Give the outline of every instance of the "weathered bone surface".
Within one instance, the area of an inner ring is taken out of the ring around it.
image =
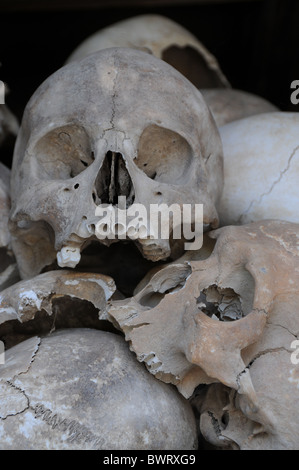
[[[74,267],[79,261],[82,250],[98,237],[96,210],[99,204],[107,204],[109,210],[113,211],[120,196],[125,198],[128,210],[133,204],[141,204],[150,215],[149,204],[188,204],[202,203],[204,208],[203,222],[210,227],[218,227],[217,205],[223,185],[222,146],[218,130],[212,116],[199,91],[175,69],[160,59],[138,50],[123,48],[104,49],[63,67],[46,80],[35,93],[26,107],[13,158],[12,179],[12,208],[10,224],[13,245],[22,278],[29,278],[38,274],[56,259],[61,267]],[[144,257],[153,261],[167,259],[171,253],[170,241],[158,237],[152,240],[150,232],[135,240]],[[109,245],[119,239],[111,240],[110,231],[100,242]]]
[[[180,25],[170,19],[160,15],[150,14],[138,16],[121,21],[102,29],[85,40],[75,49],[67,60],[67,63],[83,58],[92,53],[106,48],[115,47],[121,47],[140,48],[146,50],[155,56],[167,62],[173,66],[185,76],[196,86],[200,88],[230,87],[230,84],[222,71],[217,60],[196,37]]]
[[[10,170],[0,162],[0,291],[13,284],[20,279],[15,258],[11,250],[11,236],[8,227],[8,223],[10,207]]]
[[[90,327],[103,328],[103,324],[98,321],[99,315],[105,313],[107,301],[116,293],[116,287],[112,278],[100,274],[90,273],[80,273],[66,270],[52,271],[41,274],[32,279],[19,282],[2,291],[0,297],[0,336],[6,347],[10,347],[35,333],[40,334],[64,327],[75,327],[79,323],[80,327],[86,325]],[[89,310],[87,303],[91,304],[94,308]],[[81,309],[85,310],[85,318],[81,314]],[[84,301],[81,306],[80,301]]]
[[[197,438],[195,420],[190,404],[171,387],[158,381],[146,371],[143,365],[137,363],[123,338],[115,334],[86,328],[62,330],[42,338],[36,336],[21,343],[7,351],[5,365],[1,367],[0,376],[0,449],[5,450],[86,450],[90,449],[127,450],[168,450],[172,449],[193,450],[197,448]]]
[[[282,219],[292,222],[299,223],[299,204],[298,180],[299,176],[299,136],[298,132],[299,120],[299,113],[285,112],[276,112],[253,116],[230,123],[220,128],[220,132],[223,144],[224,156],[224,188],[219,208],[221,225],[242,224],[269,218],[276,219]]]
[[[215,89],[200,89],[201,93],[203,94],[204,98],[212,113],[218,127],[222,126],[228,123],[254,115],[279,111],[277,107],[262,97],[256,95],[242,90],[232,89],[217,88]]]
[[[261,222],[240,226],[224,227],[208,234],[217,241],[211,255],[205,259],[170,264],[153,275],[146,286],[140,289],[133,298],[111,302],[107,310],[113,324],[123,331],[139,361],[143,361],[151,373],[163,381],[175,384],[184,396],[190,397],[198,385],[219,382],[246,396],[252,410],[251,419],[256,419],[256,408],[259,418],[262,414],[251,379],[249,363],[255,359],[256,350],[249,348],[259,340],[263,341],[269,323],[273,322],[272,314],[278,298],[293,298],[298,288],[298,256],[299,226],[285,221],[266,220]],[[283,325],[289,325],[296,310],[289,317],[287,300]]]
[[[246,395],[238,395],[235,391],[221,384],[214,384],[209,387],[205,396],[195,399],[194,403],[200,412],[200,429],[206,440],[213,445],[230,449],[253,450],[297,450],[299,446],[299,420],[298,407],[299,391],[298,364],[291,361],[294,350],[292,344],[295,338],[298,351],[298,344],[297,340],[299,329],[298,306],[298,293],[291,293],[286,290],[285,294],[278,295],[274,300],[270,318],[260,339],[244,350],[243,356],[248,368],[256,395],[254,414],[250,401]],[[288,282],[298,282],[295,276],[291,275]],[[299,359],[297,351],[295,358]]]

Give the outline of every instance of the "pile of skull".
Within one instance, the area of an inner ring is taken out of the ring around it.
[[[17,133],[11,169],[1,164],[0,184],[1,217],[0,338],[5,347],[0,366],[0,449],[183,449],[299,449],[299,374],[294,348],[299,330],[299,218],[298,214],[299,136],[299,114],[281,111],[263,98],[232,88],[211,53],[190,33],[167,18],[151,15],[128,19],[100,31],[80,45],[63,66],[42,83],[27,103],[19,130],[4,104],[0,108],[5,125],[0,129]],[[181,240],[148,237],[98,238],[96,209],[101,203],[114,208],[120,196],[126,196],[127,209],[133,204],[203,204],[203,246],[197,250],[184,250]]]

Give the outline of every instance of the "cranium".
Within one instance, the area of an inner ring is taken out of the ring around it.
[[[274,112],[249,117],[227,124],[220,128],[224,154],[224,187],[219,207],[220,221],[221,225],[242,224],[269,218],[276,219],[283,219],[294,223],[299,223],[298,208],[299,202],[298,187],[299,165],[299,139],[298,135],[299,117],[298,113],[286,112]]]
[[[57,259],[60,267],[75,267],[79,262],[82,250],[97,238],[95,210],[99,204],[106,203],[113,210],[117,203],[117,196],[125,196],[128,207],[134,202],[148,209],[150,203],[183,204],[203,203],[203,223],[215,228],[218,223],[216,205],[222,189],[222,145],[216,125],[199,91],[184,77],[168,64],[144,52],[122,48],[104,50],[64,66],[45,81],[35,93],[26,107],[13,158],[12,179],[12,207],[10,224],[13,246],[23,279],[39,273]],[[146,258],[152,261],[167,259],[171,254],[170,240],[150,239],[147,235],[135,241]],[[117,240],[100,240],[108,245]]]
[[[298,261],[299,225],[277,220],[266,220],[246,225],[224,227],[207,234],[216,241],[209,257],[207,251],[202,258],[194,261],[174,262],[154,273],[146,286],[141,285],[134,297],[109,303],[108,316],[115,326],[123,331],[139,361],[143,361],[151,373],[161,380],[175,384],[185,397],[191,397],[198,385],[219,383],[235,392],[244,406],[246,417],[253,422],[258,422],[272,430],[284,405],[274,418],[265,403],[263,393],[263,369],[258,369],[258,364],[264,362],[260,356],[274,348],[278,353],[282,347],[282,359],[284,363],[291,340],[295,339],[299,331],[297,308],[299,274]],[[285,384],[284,397],[287,392],[295,410],[298,397],[296,370],[290,363],[285,373],[289,378],[289,389]],[[276,393],[280,393],[278,383]],[[252,379],[251,370],[255,373]]]
[[[298,334],[299,330],[298,313],[298,292],[290,292],[286,291],[273,299],[270,315],[262,335],[258,340],[243,351],[243,357],[249,372],[256,397],[254,406],[246,393],[240,394],[222,384],[211,384],[196,397],[192,399],[193,404],[200,414],[200,430],[206,441],[219,448],[247,450],[299,450],[299,416],[296,410],[299,397],[298,352]],[[296,282],[297,275],[292,272],[289,278],[289,283]]]
[[[185,76],[198,88],[203,88],[230,87],[229,83],[222,71],[217,60],[196,37],[187,30],[177,23],[168,18],[159,15],[151,14],[137,16],[121,21],[102,29],[85,40],[75,49],[67,60],[67,63],[76,60],[83,58],[92,53],[106,48],[117,47],[122,47],[139,48],[147,50],[155,56],[165,61],[181,72]]]
[[[191,405],[172,388],[158,381],[146,371],[142,365],[137,363],[123,338],[115,334],[86,328],[62,330],[42,338],[35,336],[5,351],[5,363],[0,370],[0,449],[5,450],[90,450],[94,449],[121,450],[167,450],[172,449],[193,450],[197,448],[197,436],[195,420]]]
[[[242,90],[223,88],[216,88],[214,89],[200,89],[201,92],[205,100],[211,111],[217,125],[219,127],[231,122],[251,116],[259,114],[269,113],[278,111],[277,107],[265,99],[259,96]]]

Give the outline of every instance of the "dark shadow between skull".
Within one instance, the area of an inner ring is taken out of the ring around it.
[[[111,332],[122,335],[120,331],[115,329],[111,323],[105,320],[99,320],[99,311],[91,302],[84,300],[72,298],[68,296],[64,296],[53,300],[52,314],[50,316],[45,310],[37,311],[32,319],[26,322],[22,323],[17,320],[8,321],[0,325],[0,338],[4,343],[6,350],[19,343],[35,335],[43,337],[59,329],[74,328],[91,328]]]

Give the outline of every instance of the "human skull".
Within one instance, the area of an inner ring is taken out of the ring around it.
[[[118,196],[125,196],[128,206],[139,203],[148,210],[150,204],[203,204],[203,224],[216,228],[218,224],[216,205],[222,189],[222,145],[216,125],[199,91],[175,69],[152,55],[132,49],[115,48],[104,50],[64,66],[50,77],[40,86],[27,105],[14,152],[12,172],[12,206],[10,224],[13,245],[22,278],[29,278],[39,273],[57,257],[59,266],[73,268],[79,263],[82,250],[92,241],[97,239],[95,211],[99,204],[106,204],[112,211],[116,206]],[[153,239],[148,233],[135,241],[145,257],[153,261],[165,259],[171,255],[169,240]],[[100,243],[110,244],[116,242],[107,238]]]
[[[219,129],[222,140],[224,155],[224,186],[219,208],[220,224],[224,226],[232,224],[243,224],[270,218],[275,219],[282,219],[292,222],[299,223],[298,209],[299,201],[298,185],[299,169],[299,138],[298,134],[299,118],[298,113],[286,112],[272,112],[249,117],[229,123]]]
[[[215,246],[206,251],[203,256],[197,253],[198,260],[171,263],[154,273],[146,286],[142,286],[132,298],[110,302],[107,318],[123,331],[139,361],[143,361],[151,373],[161,380],[173,383],[185,397],[190,398],[198,385],[220,383],[233,390],[246,401],[247,415],[251,420],[271,425],[271,418],[263,408],[262,398],[251,377],[251,362],[257,360],[260,351],[267,351],[267,346],[262,349],[257,349],[261,344],[266,345],[267,333],[276,322],[275,312],[281,311],[279,332],[286,334],[288,341],[298,333],[298,320],[294,320],[297,311],[293,301],[298,295],[298,261],[299,225],[282,221],[267,220],[246,225],[223,227],[208,234],[215,242]],[[296,384],[295,372],[293,383],[290,383],[290,394]]]
[[[138,48],[147,50],[158,58],[164,60],[178,70],[198,88],[203,88],[230,87],[229,83],[222,71],[217,60],[196,37],[180,25],[170,19],[160,15],[150,14],[138,16],[120,21],[101,30],[91,36],[82,42],[72,53],[66,62],[68,63],[80,59],[92,53],[106,48],[117,47],[123,47]]]
[[[0,366],[0,450],[91,450],[96,449],[117,450],[168,450],[172,449],[193,450],[197,448],[197,436],[195,420],[191,405],[172,388],[160,382],[150,375],[142,365],[137,363],[124,340],[121,336],[107,332],[86,328],[63,330],[41,337],[34,336],[5,351],[5,364]]]
[[[207,442],[219,448],[247,450],[299,450],[299,418],[297,410],[299,396],[298,338],[299,325],[298,318],[298,292],[287,293],[276,296],[271,309],[271,316],[267,322],[263,334],[258,340],[243,351],[243,357],[249,371],[256,397],[254,413],[252,409],[252,403],[246,394],[240,394],[222,384],[213,384],[192,400],[194,408],[200,412],[200,431]],[[296,282],[296,276],[290,275],[289,282]]]
[[[251,116],[261,114],[279,111],[277,107],[265,99],[257,95],[242,90],[223,88],[216,88],[214,89],[200,89],[201,92],[213,116],[218,127],[224,126],[225,124]]]

